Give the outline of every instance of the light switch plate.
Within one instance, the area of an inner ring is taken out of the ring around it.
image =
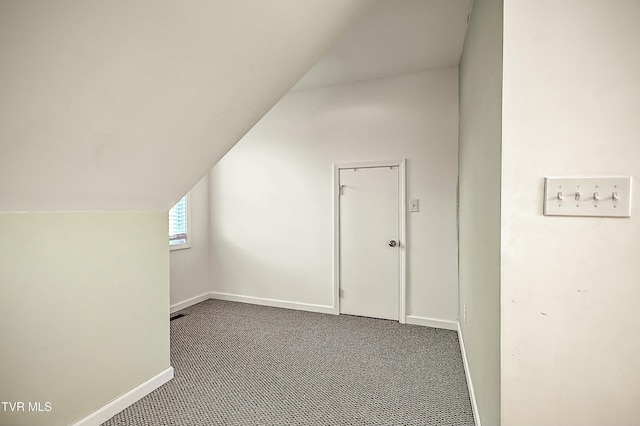
[[[410,199],[409,202],[409,211],[412,212],[418,212],[419,210],[419,199]]]
[[[601,177],[565,178],[547,177],[545,180],[544,215],[551,216],[580,216],[603,217],[630,217],[631,209],[631,177]]]

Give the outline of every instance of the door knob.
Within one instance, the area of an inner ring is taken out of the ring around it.
[[[388,244],[391,247],[396,247],[398,245],[397,241],[393,240],[390,240]]]

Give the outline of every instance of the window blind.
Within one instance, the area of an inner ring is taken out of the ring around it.
[[[169,245],[187,244],[187,196],[185,195],[169,212]]]

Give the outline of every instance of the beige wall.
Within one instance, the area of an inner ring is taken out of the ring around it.
[[[633,0],[546,0],[531,2],[506,0],[504,12],[504,61],[502,235],[502,425],[640,425],[640,317],[637,313],[637,303],[640,298],[640,186],[638,180],[640,176],[640,70],[640,2]],[[633,206],[631,219],[563,217],[543,217],[543,178],[550,175],[563,176],[633,175]]]
[[[0,322],[0,401],[50,402],[52,411],[40,413],[11,413],[0,410],[0,425],[67,425],[87,415],[169,367],[168,282],[167,213],[2,213],[0,219],[0,310],[4,319]]]
[[[440,70],[323,89],[291,91],[213,169],[211,175],[212,281],[213,291],[332,307],[333,303],[333,207],[332,164],[337,163],[407,158],[407,197],[421,199],[420,212],[408,214],[408,248],[407,310],[409,315],[440,320],[457,321],[457,278],[456,202],[458,109],[458,68]]]
[[[497,425],[500,421],[500,219],[501,159],[502,137],[501,133],[502,55],[502,0],[475,0],[460,67],[459,206],[459,284],[460,298],[459,311],[460,325],[465,345],[469,371],[475,394],[479,418],[484,425]]]

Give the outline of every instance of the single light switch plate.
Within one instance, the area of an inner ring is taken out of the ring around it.
[[[419,210],[419,199],[410,199],[409,202],[409,211],[412,212],[418,212]]]
[[[545,182],[544,215],[551,216],[580,216],[603,217],[630,217],[631,209],[631,177],[596,177],[574,178],[564,178],[546,177]]]

